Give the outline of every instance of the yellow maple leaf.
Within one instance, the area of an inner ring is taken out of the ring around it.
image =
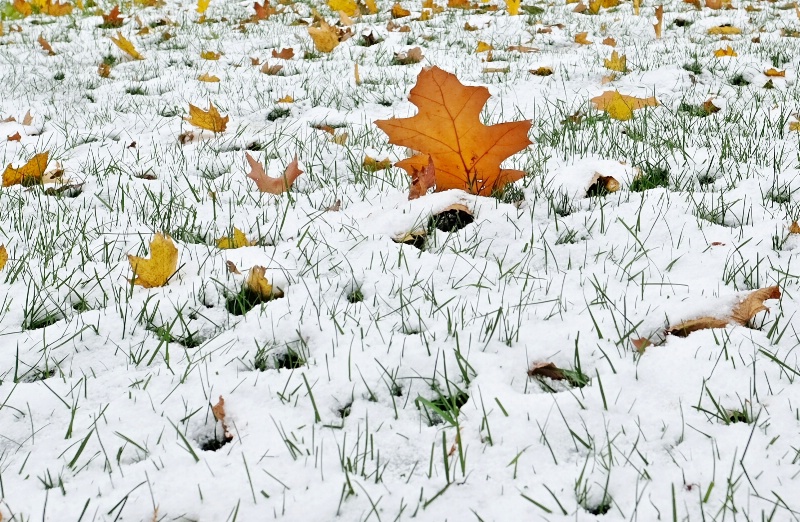
[[[128,259],[134,274],[133,284],[149,288],[164,286],[177,269],[178,251],[170,237],[158,232],[150,242],[150,259],[135,256],[128,254]]]
[[[71,4],[63,3],[63,4],[47,1],[41,3],[42,4],[39,10],[42,14],[53,16],[64,16],[72,13],[73,7]]]
[[[517,16],[519,13],[521,2],[521,0],[506,0],[506,6],[509,16]]]
[[[577,43],[581,45],[590,45],[592,42],[588,40],[588,33],[586,32],[580,32],[575,35],[574,38],[575,43]]]
[[[216,240],[216,244],[219,249],[234,249],[249,246],[252,244],[247,238],[243,231],[235,227],[234,227],[232,236],[224,236]]]
[[[411,12],[403,8],[399,3],[395,3],[391,9],[391,14],[392,18],[400,18],[408,16],[412,13]]]
[[[220,81],[220,80],[217,76],[209,74],[210,73],[204,73],[200,75],[196,78],[200,81],[204,82],[215,83]]]
[[[483,41],[479,41],[476,48],[475,53],[480,53],[493,50],[494,48],[492,45],[487,43]]]
[[[324,21],[320,21],[320,27],[309,27],[308,32],[312,39],[316,49],[321,52],[328,53],[332,52],[339,44],[339,38],[336,29],[328,24]]]
[[[377,14],[378,12],[378,8],[376,2],[376,0],[365,0],[365,4],[370,14]]]
[[[612,118],[620,120],[630,120],[633,116],[633,110],[639,109],[650,106],[657,106],[658,102],[655,97],[643,98],[639,98],[622,94],[616,91],[607,91],[602,94],[591,99],[592,102],[597,109],[607,112]]]
[[[626,55],[619,55],[615,49],[609,59],[604,60],[604,66],[608,69],[624,73],[627,70],[626,65]]]
[[[277,103],[292,103],[294,102],[294,98],[292,96],[288,95],[285,96],[277,100]]]
[[[735,57],[739,55],[729,46],[726,46],[726,48],[714,51],[714,56],[718,58],[723,57]]]
[[[741,29],[728,25],[721,25],[723,26],[718,26],[708,29],[707,34],[712,35],[729,35],[740,34],[742,33]]]
[[[26,164],[18,168],[14,168],[10,163],[6,168],[3,174],[2,181],[2,186],[6,187],[18,184],[26,185],[40,182],[48,164],[49,160],[49,152],[45,152],[34,155]]]
[[[210,0],[197,0],[197,6],[196,11],[201,14],[204,14],[209,6],[210,2]]]
[[[0,270],[2,270],[5,266],[8,260],[8,254],[5,245],[0,245]]]
[[[117,31],[117,37],[111,36],[108,37],[117,47],[136,60],[145,60],[144,56],[139,53],[135,48],[132,42],[123,36],[120,31]]]
[[[189,103],[189,116],[184,118],[184,120],[197,127],[215,132],[224,132],[230,117],[228,115],[223,118],[213,103],[209,102],[209,109],[205,111]]]
[[[214,61],[219,60],[223,53],[219,52],[207,51],[202,51],[200,55],[202,59]]]
[[[33,8],[31,4],[23,0],[14,0],[12,4],[13,8],[24,17],[30,16],[33,12]]]
[[[358,6],[354,0],[328,0],[327,4],[331,10],[335,12],[339,11],[344,12],[348,16],[354,16],[358,11]]]
[[[764,71],[764,74],[768,77],[785,77],[786,75],[786,71],[781,71],[774,68],[770,68],[770,69]]]

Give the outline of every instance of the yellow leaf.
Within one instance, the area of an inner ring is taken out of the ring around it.
[[[202,51],[200,55],[202,59],[214,61],[219,60],[223,53],[219,52],[207,51]]]
[[[362,166],[365,170],[375,172],[373,171],[384,170],[390,168],[392,164],[391,160],[388,157],[382,160],[378,160],[367,155],[363,158]]]
[[[247,278],[244,285],[246,289],[247,289],[254,293],[264,300],[269,300],[272,296],[273,288],[265,276],[266,268],[262,266],[254,266],[249,270]]]
[[[8,254],[5,245],[0,245],[0,270],[2,270],[6,264],[8,260]]]
[[[534,75],[543,77],[545,76],[549,76],[553,74],[553,72],[551,68],[542,66],[536,69],[531,69],[529,72]]]
[[[320,27],[309,27],[308,32],[312,39],[316,49],[321,52],[328,53],[332,52],[338,45],[340,43],[336,29],[328,24],[324,21],[321,20]]]
[[[483,41],[479,41],[476,48],[475,53],[480,53],[493,50],[495,48],[490,44],[489,44]]]
[[[14,0],[12,6],[13,4],[14,9],[24,17],[30,16],[33,12],[33,7],[27,2],[23,0]]]
[[[215,83],[221,81],[218,77],[214,75],[210,75],[209,73],[204,73],[200,75],[196,78],[200,81],[204,82]]]
[[[177,269],[178,251],[170,237],[157,232],[150,244],[150,259],[129,255],[128,258],[135,277],[132,281],[133,284],[149,288],[164,286]]]
[[[509,16],[517,16],[519,13],[521,2],[521,0],[506,0],[506,5]]]
[[[608,69],[624,73],[626,70],[626,55],[619,55],[615,49],[609,59],[604,60],[604,66]]]
[[[769,77],[785,77],[786,75],[786,71],[782,71],[774,69],[775,68],[771,68],[765,71],[764,70],[764,74]]]
[[[791,131],[800,132],[800,121],[789,122],[789,130]]]
[[[117,31],[117,37],[109,36],[113,43],[120,49],[136,60],[144,60],[144,56],[141,55],[135,48],[132,42],[123,36],[120,31]]]
[[[246,235],[238,228],[234,227],[232,236],[224,236],[216,240],[217,249],[234,249],[249,246],[252,244],[246,237]]]
[[[289,95],[287,95],[277,100],[277,103],[293,103],[294,101],[293,97]]]
[[[203,14],[204,14],[209,6],[210,2],[210,0],[197,0],[197,7],[196,9],[198,13]]]
[[[408,16],[412,13],[411,12],[403,8],[399,3],[395,3],[391,9],[391,14],[392,18],[400,18]]]
[[[639,98],[620,94],[618,91],[607,91],[591,100],[595,107],[600,110],[606,111],[612,118],[620,120],[627,120],[632,118],[632,111],[638,109],[650,106],[657,106],[658,102],[655,97],[643,98]]]
[[[333,12],[340,11],[344,12],[347,16],[353,16],[357,14],[358,8],[356,2],[353,0],[328,0],[327,4]]]
[[[49,160],[49,152],[45,152],[34,155],[25,165],[15,169],[10,163],[6,168],[3,174],[2,182],[2,186],[6,187],[18,184],[26,185],[40,182],[48,164]]]
[[[189,123],[197,127],[215,132],[224,132],[229,120],[229,116],[222,117],[217,108],[213,106],[213,103],[209,102],[209,109],[205,111],[189,103],[189,117],[183,118]]]
[[[724,49],[719,49],[715,51],[714,52],[714,56],[718,58],[723,57],[735,57],[739,55],[729,46],[725,46],[727,47]]]
[[[712,35],[728,35],[741,34],[741,29],[728,25],[724,25],[722,26],[718,26],[708,29],[707,34]]]
[[[586,32],[580,32],[582,33],[577,33],[574,38],[575,43],[577,43],[581,45],[590,45],[592,42],[588,40],[588,33]]]
[[[377,14],[378,12],[378,8],[376,2],[376,0],[365,0],[365,4],[370,14]]]
[[[361,85],[361,80],[358,63],[355,63],[354,68],[354,76],[356,86]]]

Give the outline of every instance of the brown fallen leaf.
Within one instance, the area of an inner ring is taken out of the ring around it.
[[[797,221],[794,221],[790,224],[789,229],[789,233],[794,234],[800,234],[800,226]]]
[[[658,5],[655,10],[655,14],[657,21],[657,23],[653,25],[656,37],[658,39],[662,38],[663,18],[664,9],[663,11],[663,5]]]
[[[523,53],[532,53],[539,52],[538,48],[521,45],[513,45],[508,47],[507,46],[507,51],[513,51]]]
[[[28,110],[23,118],[22,123],[22,125],[26,126],[30,126],[33,122],[33,117],[30,112],[30,110]]]
[[[49,151],[41,153],[35,155],[22,166],[15,168],[9,163],[2,175],[2,186],[6,187],[18,184],[27,185],[41,183],[43,175],[49,162]]]
[[[41,35],[40,35],[37,41],[41,47],[49,56],[53,56],[56,54],[52,48],[49,42]]]
[[[226,260],[226,268],[229,273],[231,273],[241,275],[241,273],[238,269],[237,267],[232,261],[228,260],[227,262]]]
[[[298,158],[296,157],[287,166],[281,178],[273,178],[267,175],[262,164],[246,153],[246,158],[252,170],[246,175],[254,181],[261,192],[266,192],[277,195],[282,193],[288,191],[298,177],[303,173],[298,166]]]
[[[285,67],[280,64],[275,64],[271,65],[268,63],[264,63],[260,70],[263,73],[272,76],[276,75]]]
[[[542,378],[549,378],[555,380],[562,380],[566,379],[564,372],[553,363],[549,362],[538,362],[540,363],[535,363],[528,369],[527,373],[529,377]]]
[[[722,328],[733,323],[745,326],[758,313],[769,309],[762,303],[769,299],[780,299],[781,293],[777,285],[753,291],[735,306],[728,317],[703,317],[686,321],[675,326],[671,326],[666,330],[666,334],[684,337],[695,331],[712,328]]]
[[[418,63],[424,58],[421,47],[416,47],[402,52],[400,52],[395,54],[394,61],[401,65],[406,65]]]
[[[327,211],[336,212],[340,211],[341,207],[341,199],[337,199],[334,203],[334,204],[326,208]]]
[[[7,141],[12,142],[17,142],[21,141],[21,136],[19,132],[17,132],[13,135],[11,135],[7,136]]]
[[[529,73],[537,76],[541,76],[544,77],[552,75],[553,73],[552,69],[548,67],[543,66],[536,69],[533,69],[529,70]]]
[[[436,182],[433,160],[429,155],[428,164],[419,169],[415,169],[411,174],[411,182],[408,199],[413,200],[427,194],[429,189],[434,187]]]
[[[221,422],[223,429],[223,436],[226,441],[229,441],[233,439],[233,435],[230,431],[227,425],[226,421],[225,402],[221,394],[217,403],[212,408],[212,412],[214,416],[217,421]]]
[[[271,54],[273,58],[288,60],[292,59],[294,56],[294,52],[293,48],[283,48],[279,51],[273,49]]]

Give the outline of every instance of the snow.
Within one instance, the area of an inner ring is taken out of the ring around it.
[[[301,20],[311,21],[310,4],[287,5],[285,14],[236,30],[253,6],[212,0],[206,16],[219,21],[199,24],[194,4],[171,1],[161,7],[122,6],[126,34],[147,59],[131,61],[109,41],[97,14],[5,20],[0,44],[0,119],[33,114],[33,124],[0,123],[3,163],[18,165],[45,149],[81,191],[76,197],[47,195],[41,186],[0,188],[0,238],[11,258],[0,274],[0,514],[3,520],[485,520],[795,520],[800,460],[797,306],[797,237],[787,230],[798,212],[798,136],[788,125],[797,120],[797,39],[779,35],[796,24],[794,11],[759,2],[759,10],[701,11],[679,0],[665,4],[663,40],[653,38],[653,5],[642,5],[638,18],[627,3],[594,15],[572,13],[574,5],[544,5],[541,16],[448,9],[402,33],[386,30],[391,2],[378,2],[380,13],[357,19],[353,37],[328,54],[302,59],[314,47]],[[531,119],[533,145],[503,164],[529,173],[504,199],[447,191],[407,201],[408,176],[397,168],[370,173],[362,168],[363,157],[403,159],[409,151],[392,145],[372,121],[415,113],[406,97],[423,65],[437,65],[492,93],[483,115],[487,123]],[[665,335],[666,328],[692,318],[724,314],[750,290],[778,284],[783,295],[749,325],[694,332],[685,338]],[[169,233],[179,249],[179,271],[164,288],[131,287],[127,254],[145,255],[156,231]],[[246,149],[277,177],[296,154],[304,172],[287,195],[260,194],[246,175]],[[236,316],[225,307],[257,264],[285,295]],[[661,102],[620,123],[593,109],[588,99],[611,89]],[[206,108],[209,100],[231,119],[226,132],[216,136],[182,121],[190,103]],[[529,378],[526,370],[539,361],[582,372],[587,385]],[[458,231],[438,231],[429,220],[455,203],[469,208],[475,221]],[[631,71],[603,85],[606,35],[614,38]],[[215,450],[206,449],[224,433],[210,410],[222,396],[233,439]],[[256,245],[221,251],[214,244],[236,226]],[[424,50],[422,64],[393,65],[394,53],[418,46]],[[619,192],[586,195],[598,174],[616,178]],[[639,185],[656,167],[667,169],[669,181],[641,191]],[[701,118],[680,108],[710,100],[722,111]],[[705,31],[726,22],[744,30],[727,42]],[[394,240],[423,229],[427,232],[423,250]],[[261,74],[250,58],[285,67],[276,77]],[[96,68],[109,54],[116,58],[110,79],[99,78]],[[429,405],[447,409],[447,399],[461,406],[452,424]],[[474,52],[478,40],[493,44],[494,61]],[[349,135],[343,146],[333,142],[321,123]],[[384,39],[372,47],[358,45],[365,29]],[[713,50],[732,45],[738,57],[714,59]],[[293,47],[293,60],[272,59],[271,50]],[[41,33],[57,53],[46,57],[35,41]],[[541,49],[535,54],[503,50],[519,43]],[[640,337],[655,341],[640,354],[630,342]],[[765,89],[770,66],[787,72]],[[572,38],[582,30],[594,44],[581,47]],[[218,62],[199,58],[207,50],[224,52]],[[509,73],[483,74],[483,68],[509,65]],[[219,84],[196,81],[202,72],[219,76]],[[542,65],[554,69],[551,77],[528,74]],[[182,145],[177,136],[191,130],[196,137]],[[421,3],[402,2],[415,18]],[[151,29],[140,37],[134,15]],[[331,22],[337,18],[323,5],[314,5]],[[750,85],[730,84],[739,73]],[[677,17],[695,23],[677,28]],[[563,123],[580,112],[581,123]],[[19,131],[21,142],[3,140]],[[702,72],[684,69],[696,61]]]

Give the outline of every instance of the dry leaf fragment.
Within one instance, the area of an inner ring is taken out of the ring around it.
[[[299,169],[297,156],[286,168],[284,174],[281,178],[273,178],[267,175],[262,164],[246,153],[246,157],[251,169],[247,176],[254,181],[261,192],[266,192],[277,195],[282,193],[288,191],[295,181],[303,172]]]
[[[288,60],[292,59],[294,56],[294,52],[293,48],[283,48],[279,51],[273,49],[271,54],[273,58]]]
[[[222,117],[217,108],[209,101],[209,109],[205,111],[189,103],[189,116],[184,118],[185,121],[197,127],[215,132],[224,132],[229,120],[229,116]]]
[[[23,126],[30,126],[33,122],[33,117],[30,112],[30,110],[28,110],[23,118],[22,123]]]
[[[216,241],[217,248],[222,249],[235,249],[253,245],[247,238],[243,231],[235,227],[234,226],[232,235],[228,235],[218,238]]]
[[[388,169],[392,164],[391,160],[388,157],[380,161],[367,155],[363,158],[362,166],[365,170],[373,172]]]
[[[2,182],[2,186],[6,187],[18,184],[27,185],[41,183],[43,175],[49,162],[49,152],[44,152],[35,155],[26,163],[22,167],[14,168],[10,162],[3,173]]]
[[[770,310],[762,303],[767,299],[778,299],[782,296],[778,286],[772,286],[753,291],[734,307],[731,313],[727,318],[711,317],[704,317],[683,322],[678,325],[669,327],[666,332],[667,334],[684,337],[695,331],[713,328],[723,328],[732,323],[744,326],[759,312]]]
[[[227,262],[226,260],[226,268],[229,273],[231,273],[241,275],[241,273],[238,269],[237,267],[232,261],[228,260]]]
[[[265,276],[266,268],[262,266],[253,266],[248,272],[248,276],[244,283],[244,287],[258,296],[261,300],[270,300],[273,296],[273,287]]]
[[[655,14],[657,21],[657,23],[653,25],[655,33],[656,38],[659,39],[662,37],[663,19],[663,15],[664,11],[663,9],[663,5],[659,5],[655,10]]]
[[[101,14],[103,21],[101,25],[102,28],[118,28],[122,26],[125,20],[120,16],[120,10],[118,5],[115,5],[108,14]],[[140,28],[142,25],[140,22]]]
[[[203,51],[200,55],[202,59],[213,61],[219,60],[222,55],[222,53],[220,52],[208,51]]]
[[[728,45],[723,49],[719,49],[714,51],[714,56],[718,58],[725,57],[735,57],[739,55]]]
[[[566,377],[562,370],[557,367],[554,363],[548,362],[541,362],[533,364],[527,373],[529,377],[542,378],[549,378],[555,380],[564,380]]]
[[[280,64],[276,64],[272,65],[268,63],[264,63],[260,70],[263,73],[269,75],[275,75],[279,74],[284,67]]]
[[[411,64],[418,63],[424,58],[421,47],[416,47],[411,49],[397,53],[395,54],[394,61],[401,65],[407,65]]]
[[[480,53],[493,50],[494,48],[492,45],[486,42],[482,41],[478,41],[475,53]]]
[[[800,234],[800,226],[797,221],[794,221],[790,224],[789,229],[789,233],[792,234]]]
[[[427,194],[429,189],[434,187],[436,183],[435,170],[432,158],[429,156],[427,165],[426,165],[420,169],[415,169],[411,174],[411,182],[408,199],[413,200]]]
[[[601,43],[608,46],[612,47],[616,47],[617,43],[615,39],[610,37],[605,37],[607,38],[603,39]]]
[[[132,42],[123,36],[120,31],[117,31],[117,37],[109,36],[109,38],[117,47],[136,60],[143,60],[146,58],[138,52]]]
[[[224,407],[225,402],[221,394],[218,401],[216,405],[212,406],[212,412],[214,416],[217,421],[221,422],[223,429],[223,436],[226,441],[230,441],[233,439],[233,435],[230,431],[227,425],[226,420],[226,415]]]
[[[326,208],[327,211],[336,212],[340,211],[341,207],[341,199],[337,199],[334,203],[334,204]]]
[[[12,142],[17,142],[21,141],[21,136],[19,132],[16,132],[15,134],[7,136],[7,141]]]
[[[277,14],[277,10],[270,6],[269,0],[265,0],[262,4],[255,2],[253,6],[255,13],[250,20],[256,23],[261,20],[265,20],[269,18],[272,14]]]
[[[767,69],[769,70],[764,71],[764,74],[769,77],[785,77],[786,75],[786,71],[781,71],[774,68]]]
[[[150,259],[128,255],[129,262],[134,273],[133,284],[149,288],[164,286],[177,269],[178,251],[171,238],[161,233],[156,233],[150,244]]]
[[[41,35],[40,35],[37,41],[42,48],[49,56],[53,56],[56,54],[52,48],[49,42]]]
[[[720,111],[721,109],[714,104],[712,99],[709,99],[704,102],[702,106],[704,111],[708,114],[713,114]]]
[[[208,73],[204,73],[200,75],[196,78],[200,81],[204,82],[213,83],[220,82],[220,78],[214,75],[212,75]]]
[[[111,67],[109,64],[105,63],[100,63],[98,66],[97,72],[100,77],[105,78],[109,78],[111,75]]]
[[[538,76],[543,76],[541,77],[549,76],[553,74],[553,72],[551,68],[542,66],[536,69],[531,69],[528,73]]]
[[[514,51],[522,53],[532,53],[540,51],[538,48],[521,45],[512,45],[507,48],[507,51]]]
[[[527,135],[532,123],[528,120],[509,122],[487,126],[480,121],[480,114],[491,94],[485,86],[464,86],[455,75],[433,66],[422,70],[408,98],[419,110],[416,116],[375,121],[376,125],[388,135],[390,143],[411,148],[421,153],[396,163],[410,175],[426,166],[431,158],[436,169],[436,190],[461,189],[480,195],[490,195],[492,191],[524,177],[525,173],[517,170],[504,170],[499,167],[505,159],[532,144]]]
[[[8,254],[5,245],[0,245],[0,270],[2,270],[5,266],[8,260]]]

